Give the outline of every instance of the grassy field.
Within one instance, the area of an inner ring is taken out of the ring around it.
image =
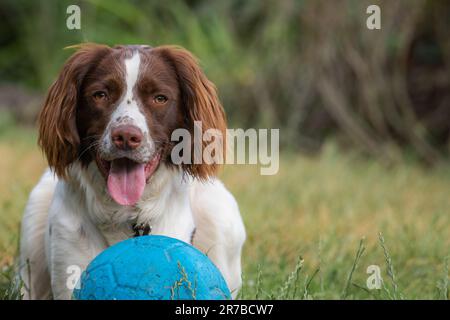
[[[248,236],[243,255],[244,283],[240,296],[244,298],[349,299],[448,299],[448,256],[450,252],[450,167],[445,165],[432,169],[423,168],[413,162],[387,168],[371,160],[364,159],[354,154],[341,154],[331,143],[319,157],[308,157],[286,153],[282,155],[279,175],[261,177],[256,166],[228,166],[222,173],[223,180],[237,198],[246,225]],[[45,167],[45,162],[35,143],[36,138],[33,130],[0,125],[0,247],[0,297],[5,296],[17,252],[18,232],[22,213],[28,194]],[[384,287],[379,290],[368,290],[366,285],[368,265],[379,265]]]

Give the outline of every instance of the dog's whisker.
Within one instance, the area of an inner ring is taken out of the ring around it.
[[[80,160],[83,155],[91,149],[99,146],[100,144],[100,142],[99,141],[95,141],[92,143],[87,147],[83,150],[77,158],[77,160]]]

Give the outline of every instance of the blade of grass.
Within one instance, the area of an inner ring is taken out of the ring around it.
[[[261,264],[258,264],[258,272],[257,277],[256,288],[255,299],[257,300],[259,299],[262,287],[262,275]]]
[[[308,290],[310,285],[312,281],[319,272],[320,270],[320,268],[317,268],[309,279],[308,280],[308,276],[305,277],[305,281],[306,283],[304,288],[303,299],[308,299]]]
[[[442,300],[447,300],[450,298],[449,295],[448,286],[449,280],[448,282],[449,274],[449,256],[446,256],[444,260],[444,270],[443,275],[441,280],[438,284],[439,293],[439,298],[444,299]]]
[[[392,259],[386,246],[385,240],[381,232],[379,232],[379,241],[384,253],[385,260],[388,268],[388,275],[391,280],[393,287],[393,298],[396,299],[403,299],[402,295],[399,291],[399,289],[395,273],[393,264]]]
[[[349,274],[343,291],[341,295],[341,299],[345,299],[348,295],[349,288],[351,284],[352,280],[353,274],[361,257],[365,250],[364,243],[364,238],[362,238],[359,243],[359,245],[353,264],[351,270]]]
[[[282,299],[286,299],[288,296],[291,286],[297,282],[299,275],[300,272],[303,266],[304,261],[302,257],[303,256],[299,256],[297,262],[293,271],[292,271],[283,285],[280,290],[279,298]]]

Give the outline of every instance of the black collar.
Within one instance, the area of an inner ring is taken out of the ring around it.
[[[150,234],[152,230],[152,226],[151,226],[147,223],[142,223],[140,224],[134,224],[132,225],[132,229],[134,233],[133,237],[143,236],[148,235]]]
[[[133,237],[145,236],[150,234],[152,230],[152,226],[147,223],[142,223],[140,224],[134,224],[132,225],[132,229],[134,233]],[[194,237],[196,232],[196,228],[195,226],[191,234],[190,240],[190,244],[193,244]]]

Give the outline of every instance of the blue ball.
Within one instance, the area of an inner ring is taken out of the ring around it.
[[[120,242],[110,247],[98,255],[89,265],[82,275],[79,284],[73,293],[73,298],[80,300],[173,300],[184,299],[213,300],[231,299],[230,292],[221,273],[206,255],[187,243],[165,236],[150,235],[133,238]]]

